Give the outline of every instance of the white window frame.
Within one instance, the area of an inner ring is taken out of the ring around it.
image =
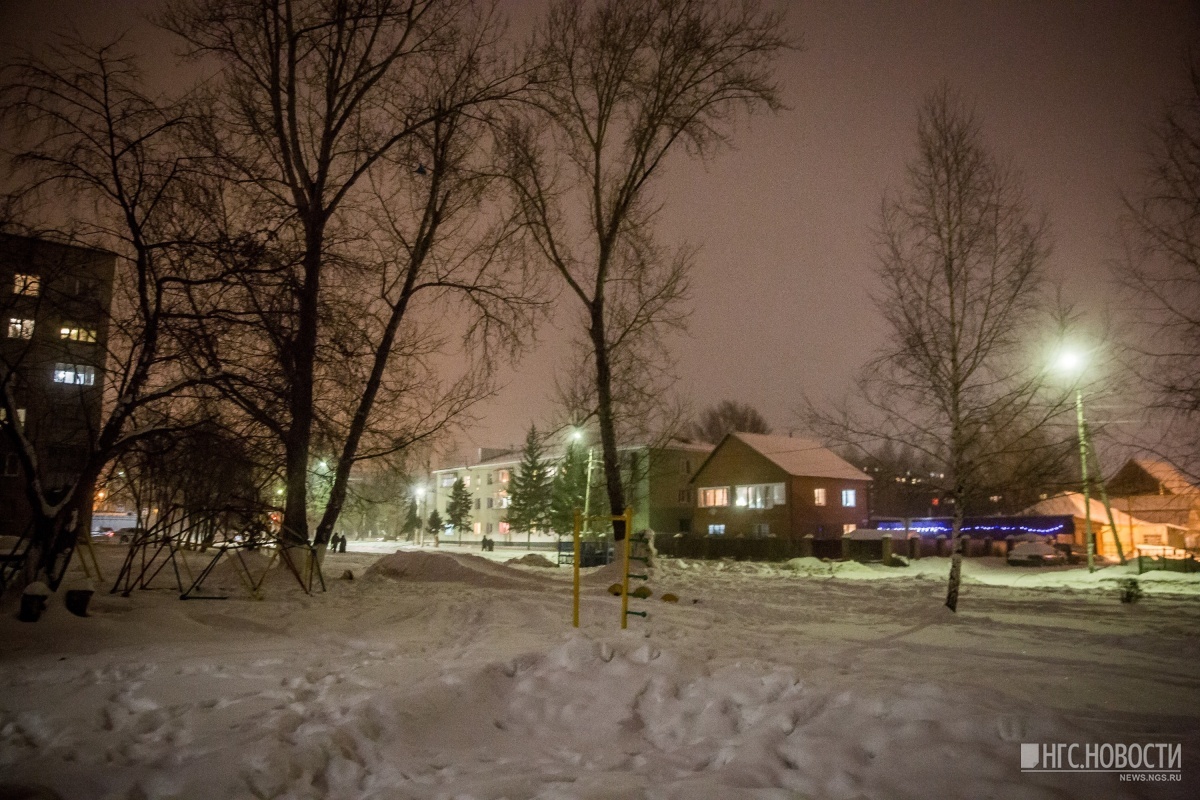
[[[825,487],[818,487],[813,490],[814,494],[814,506],[827,506],[827,493]]]
[[[28,340],[32,338],[36,321],[30,318],[10,317],[8,321],[7,332],[7,338]]]
[[[843,489],[841,492],[841,496],[842,506],[846,508],[851,508],[856,507],[857,497],[857,489]]]
[[[705,508],[720,507],[727,507],[729,504],[730,487],[726,486],[715,486],[713,487],[704,487],[700,488],[697,495],[699,507]]]
[[[65,385],[74,385],[91,386],[95,385],[96,373],[96,367],[88,365],[74,364],[59,362],[55,364],[52,382]]]
[[[713,536],[724,535],[726,531],[726,525],[723,523],[713,523],[708,525],[708,535]]]
[[[740,508],[761,509],[768,509],[785,504],[785,490],[783,482],[766,484],[740,485],[735,487],[735,505]]]

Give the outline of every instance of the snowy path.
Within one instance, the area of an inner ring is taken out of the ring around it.
[[[1152,595],[1136,605],[1121,605],[1111,592],[1031,589],[969,583],[958,617],[940,608],[940,580],[818,578],[757,565],[664,562],[651,586],[680,595],[680,603],[642,602],[652,615],[618,631],[618,601],[604,593],[608,574],[587,578],[581,631],[569,628],[569,570],[511,569],[467,556],[400,554],[406,578],[362,577],[375,554],[349,553],[328,557],[326,575],[354,569],[355,581],[331,580],[329,593],[309,599],[279,583],[264,600],[178,601],[169,590],[97,596],[92,617],[78,620],[56,604],[36,626],[0,619],[0,781],[44,784],[68,798],[386,798],[421,800],[542,800],[1000,797],[1193,797],[1200,783],[1200,606],[1194,595]],[[1185,783],[1170,785],[1121,784],[1116,775],[1021,774],[1018,744],[1024,741],[1182,741]]]

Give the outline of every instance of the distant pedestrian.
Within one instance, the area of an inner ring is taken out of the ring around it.
[[[346,553],[347,549],[347,538],[345,535],[341,535],[338,547],[338,552],[342,553]]]

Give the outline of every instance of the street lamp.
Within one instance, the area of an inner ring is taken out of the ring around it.
[[[1080,380],[1087,361],[1083,354],[1071,349],[1064,349],[1058,356],[1056,366],[1060,372],[1076,380],[1075,393],[1076,417],[1080,456],[1088,568],[1090,573],[1095,571],[1095,560],[1096,542],[1091,518],[1089,469],[1088,458],[1090,446],[1087,433]],[[1119,559],[1124,565],[1125,559],[1116,525],[1106,491],[1100,482],[1099,487],[1112,531]]]
[[[1061,352],[1058,357],[1056,366],[1063,374],[1076,380],[1075,393],[1077,425],[1077,432],[1080,456],[1087,555],[1088,572],[1094,572],[1095,540],[1090,511],[1090,486],[1088,466],[1086,430],[1081,387],[1079,382],[1084,366],[1084,357],[1076,351],[1067,349]]]
[[[426,493],[426,489],[423,485],[419,485],[412,490],[417,504],[418,515],[418,523],[417,540],[418,546],[423,546],[424,540],[424,527],[425,523],[424,514],[424,500]]]
[[[587,449],[587,460],[585,486],[585,500],[583,513],[585,521],[585,525],[590,525],[590,522],[586,522],[590,514],[590,499],[592,480],[593,454],[593,448],[589,445]],[[575,441],[580,442],[584,439],[584,434],[583,430],[577,428],[572,432],[571,437]]]

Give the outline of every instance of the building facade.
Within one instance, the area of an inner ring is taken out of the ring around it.
[[[831,540],[868,523],[868,494],[871,478],[817,442],[800,438],[739,433],[731,433],[717,446],[691,479],[697,501],[692,533],[712,536],[800,538],[807,535]]]
[[[10,406],[37,457],[39,477],[49,496],[73,484],[92,450],[101,420],[108,335],[108,324],[116,257],[111,253],[18,236],[0,235],[0,382],[12,403],[0,403],[0,415],[7,417]],[[15,426],[0,425],[0,509],[0,534],[21,535],[31,522],[31,512]]]
[[[691,474],[711,450],[711,446],[672,440],[664,445],[643,445],[620,448],[623,478],[633,513],[633,531],[652,530],[659,533],[689,532],[694,511],[694,496],[690,482]],[[461,477],[472,498],[471,530],[460,538],[476,542],[484,536],[501,541],[549,541],[572,531],[545,532],[530,534],[513,532],[506,519],[511,500],[509,486],[521,462],[521,451],[501,451],[484,449],[477,463],[433,470],[428,510],[423,510],[423,519],[435,508],[444,521],[447,517],[447,507],[454,482]],[[603,484],[599,445],[588,449],[591,462],[592,485],[588,501],[589,513],[600,515],[607,511],[607,498]],[[545,457],[554,465],[562,456],[561,452],[550,452]],[[448,541],[456,541],[459,536],[448,531],[442,536]]]
[[[1168,526],[1162,541],[1146,543],[1200,551],[1200,488],[1186,475],[1165,461],[1145,458],[1132,458],[1105,483],[1113,507],[1139,520]]]

